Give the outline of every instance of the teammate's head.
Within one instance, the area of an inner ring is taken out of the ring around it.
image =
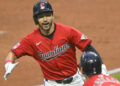
[[[40,17],[43,17],[43,13],[47,13],[47,16],[53,14],[53,10],[52,7],[49,2],[45,1],[38,1],[38,2],[34,4],[33,9],[33,16],[35,24],[39,24],[37,16],[40,15],[42,16]]]
[[[88,76],[99,74],[101,73],[101,67],[102,63],[100,58],[96,53],[92,52],[85,52],[81,57],[81,58],[80,62],[83,74],[84,74]]]

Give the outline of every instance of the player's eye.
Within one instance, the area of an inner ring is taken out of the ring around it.
[[[43,18],[45,16],[41,14],[36,17],[38,18]]]
[[[48,17],[52,15],[52,13],[50,12],[45,12],[36,16],[38,17],[36,18],[43,18],[44,16]]]
[[[48,17],[52,15],[53,14],[49,13],[45,15]]]

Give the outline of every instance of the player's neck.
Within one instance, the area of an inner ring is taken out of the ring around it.
[[[51,30],[46,31],[42,30],[39,31],[44,35],[49,35],[54,32],[55,28],[55,26],[53,22],[52,25],[50,29]]]

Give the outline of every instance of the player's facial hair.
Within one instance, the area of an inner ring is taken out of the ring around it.
[[[53,20],[52,22],[49,23],[49,29],[45,30],[43,27],[43,25],[39,24],[40,29],[46,32],[46,33],[50,33],[49,32],[52,25]]]
[[[47,20],[43,22],[39,23],[40,30],[42,33],[42,31],[47,34],[49,34],[50,31],[53,23],[54,23],[53,18],[54,20],[53,14],[51,14],[51,18],[47,21]],[[45,22],[48,22],[49,26],[49,28],[45,29],[43,25],[44,25]]]

